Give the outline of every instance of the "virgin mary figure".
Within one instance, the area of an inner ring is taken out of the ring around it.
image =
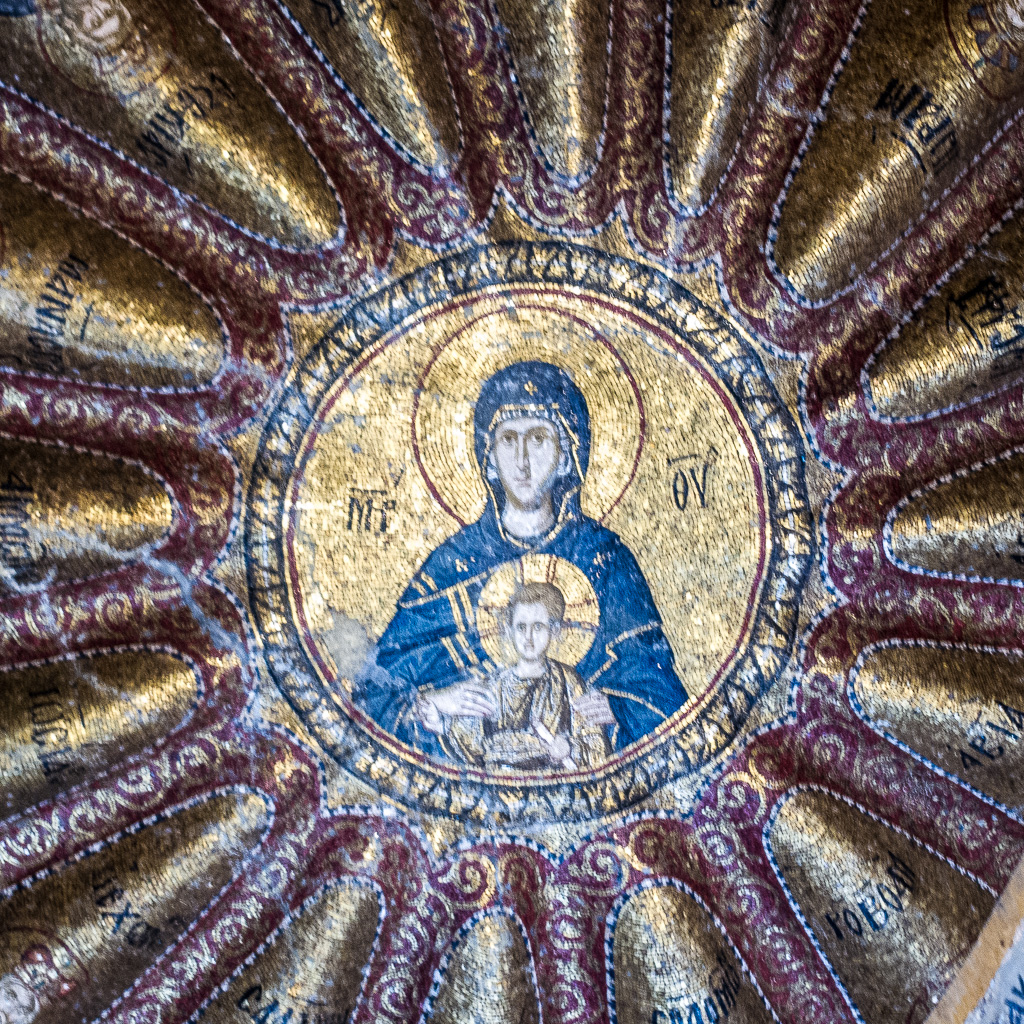
[[[476,624],[476,609],[481,592],[496,569],[532,553],[554,556],[572,563],[589,579],[601,611],[594,641],[576,668],[587,689],[572,707],[576,717],[606,729],[610,748],[618,751],[649,733],[681,707],[686,700],[651,592],[634,556],[616,533],[583,514],[579,495],[588,469],[591,443],[590,416],[584,396],[566,371],[543,361],[521,361],[495,373],[483,385],[474,411],[474,449],[489,497],[482,516],[439,545],[418,570],[401,598],[355,693],[356,700],[377,723],[400,740],[429,756],[446,758],[445,727],[455,718],[496,716],[495,698],[484,678],[491,667]]]

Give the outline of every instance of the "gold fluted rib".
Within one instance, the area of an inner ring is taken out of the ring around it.
[[[157,541],[172,525],[172,506],[165,488],[140,469],[119,460],[30,442],[0,441],[0,588],[13,589],[91,575],[117,566],[141,554],[144,547]]]
[[[782,210],[774,256],[782,272],[805,297],[814,300],[824,299],[857,278],[949,185],[1017,107],[1024,85],[1024,24],[1010,0],[945,0],[945,13],[937,0],[913,0],[898,4],[870,4],[864,25],[829,102],[824,123],[817,131],[797,173]]]
[[[0,971],[8,996],[12,990],[36,1009],[32,1024],[65,1024],[72,1020],[92,1020],[176,939],[231,878],[244,856],[258,844],[269,817],[262,799],[249,795],[228,795],[212,799],[132,835],[11,897],[0,910]]]
[[[770,829],[770,845],[785,881],[831,965],[865,1020],[878,1024],[921,1024],[963,961],[994,904],[994,898],[974,882],[895,831],[833,796],[806,790],[786,799]]]
[[[937,572],[997,579],[1024,577],[1024,532],[1021,525],[1021,496],[1024,491],[1024,456],[1016,455],[987,465],[929,488],[906,504],[893,519],[890,548],[896,558],[913,566]]]
[[[784,0],[772,0],[762,4],[719,3],[715,5],[677,4],[673,12],[669,107],[669,165],[676,202],[692,213],[710,202],[733,154],[760,84],[776,51],[786,7]]]
[[[896,418],[922,415],[979,397],[997,389],[1015,385],[1024,377],[1024,220],[1016,219],[958,271],[902,330],[880,350],[868,370],[870,394],[880,414]]]
[[[497,0],[497,8],[513,53],[517,76],[541,150],[557,172],[574,179],[592,167],[597,157],[603,123],[607,69],[607,47],[609,10],[607,0],[554,0],[533,6],[509,0]]]
[[[276,937],[273,943],[236,977],[224,993],[208,1009],[203,1018],[213,1024],[234,1024],[247,1020],[323,1022],[327,1024],[347,1021],[356,1002],[362,981],[362,972],[369,959],[375,938],[379,909],[374,891],[357,885],[343,885],[320,896]]]
[[[283,116],[191,0],[170,5],[158,0],[108,0],[102,19],[86,0],[38,0],[35,17],[5,18],[5,44],[0,56],[0,77],[116,147],[176,187],[194,195],[249,230],[295,245],[310,245],[332,239],[339,227],[339,209],[317,166]]]
[[[379,124],[417,159],[428,166],[452,164],[459,146],[458,126],[443,59],[428,6],[420,0],[366,0],[358,4],[304,0],[289,0],[289,6],[345,83],[372,114]]]
[[[623,1024],[668,1024],[672,1021],[727,1021],[739,1024],[769,1024],[771,1017],[757,993],[743,973],[737,957],[705,910],[690,896],[670,886],[655,886],[631,897],[616,921],[613,944],[616,1017]]]
[[[7,175],[0,175],[0,361],[14,368],[118,385],[189,386],[210,380],[224,355],[218,322],[207,306],[177,278],[165,270],[157,261],[132,248],[110,232],[69,211],[66,207]]]
[[[140,751],[162,737],[183,720],[196,697],[196,676],[184,662],[164,653],[130,652],[86,657],[0,673],[0,791],[5,796],[0,812],[6,816],[103,772],[114,763]]]
[[[994,798],[1016,809],[1024,808],[1024,657],[998,652],[931,646],[894,645],[876,650],[866,657],[855,678],[855,691],[865,714],[873,723],[941,767]]]

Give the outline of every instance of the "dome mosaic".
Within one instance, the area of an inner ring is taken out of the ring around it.
[[[725,1024],[961,1024],[992,978],[1024,912],[1024,236],[1024,8],[1009,0],[0,0],[0,1024]],[[1024,989],[992,1015],[1024,1020]]]

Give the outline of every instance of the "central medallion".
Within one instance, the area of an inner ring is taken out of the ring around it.
[[[627,809],[669,780],[701,768],[735,741],[758,697],[779,678],[790,657],[812,546],[800,435],[751,347],[731,324],[676,283],[639,264],[567,244],[510,243],[473,249],[429,265],[349,307],[293,370],[264,431],[250,489],[245,534],[251,602],[271,673],[310,730],[340,764],[404,807],[493,824],[564,817],[595,818]]]

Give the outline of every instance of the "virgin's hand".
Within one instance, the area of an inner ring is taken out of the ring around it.
[[[573,709],[591,726],[615,725],[616,720],[611,710],[607,696],[599,691],[593,691],[583,695],[574,702]]]
[[[492,695],[485,685],[474,680],[468,680],[433,692],[423,698],[424,702],[429,702],[439,713],[451,716],[465,716],[483,718],[493,717],[496,712]]]
[[[444,732],[444,723],[441,715],[430,699],[421,698],[415,703],[412,716],[421,723],[427,731],[439,735]]]

